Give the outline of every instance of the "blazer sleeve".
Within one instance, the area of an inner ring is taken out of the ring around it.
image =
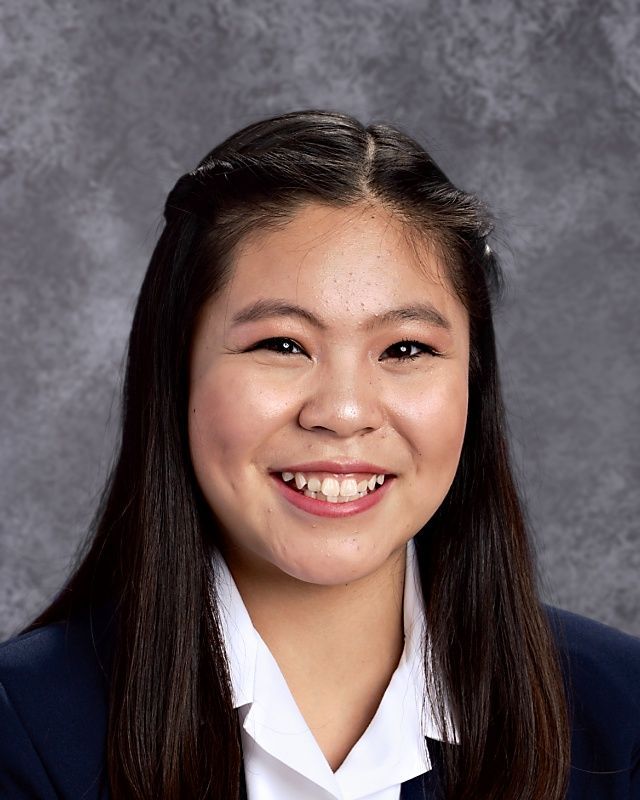
[[[640,639],[603,623],[565,610],[547,606],[550,622],[559,648],[572,721],[572,742],[570,783],[567,800],[640,800]]]
[[[57,800],[57,795],[50,781],[43,764],[38,755],[28,732],[22,723],[3,685],[0,682],[0,797],[15,800]]]
[[[106,765],[106,741],[108,710],[108,682],[110,646],[104,625],[112,618],[105,607],[105,616],[97,609],[84,609],[66,619],[18,635],[0,645],[0,799],[5,800],[108,800],[109,792]]]

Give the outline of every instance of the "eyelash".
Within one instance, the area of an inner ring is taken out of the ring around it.
[[[395,347],[399,345],[407,345],[422,348],[421,352],[411,355],[401,356],[394,360],[401,362],[413,361],[426,354],[433,356],[440,356],[441,354],[433,348],[420,342],[413,340],[400,340],[389,347]],[[292,343],[295,347],[304,352],[302,347],[293,340],[287,337],[273,337],[260,341],[252,346],[249,351],[264,349],[270,350],[284,356],[291,354],[291,350],[278,350],[273,346],[278,343],[287,342]],[[297,353],[292,354],[297,356]]]

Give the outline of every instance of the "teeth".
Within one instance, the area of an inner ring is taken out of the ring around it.
[[[285,471],[281,473],[283,481],[287,482],[294,480],[296,488],[306,496],[334,503],[350,502],[365,496],[368,492],[372,492],[378,485],[382,485],[385,479],[385,474],[373,475],[369,480],[365,479],[358,482],[353,478],[347,478],[341,481],[333,477],[328,477],[321,480],[316,476],[308,478],[301,472],[291,472]]]
[[[342,496],[338,497],[338,503],[350,502],[354,500],[359,499],[362,495],[355,493],[356,494],[346,496]]]
[[[353,495],[357,493],[358,489],[356,479],[346,479],[341,482],[340,486],[339,493],[341,497],[348,497]]]
[[[322,493],[328,497],[333,497],[337,498],[340,493],[340,484],[335,478],[331,478],[327,477],[322,482],[321,489]]]

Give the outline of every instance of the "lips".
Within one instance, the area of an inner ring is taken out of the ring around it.
[[[332,502],[302,493],[283,481],[280,474],[272,474],[272,478],[279,493],[288,503],[305,512],[318,516],[335,518],[352,516],[368,510],[380,502],[387,493],[395,481],[394,477],[389,477],[382,485],[378,485],[373,492],[368,492],[363,496],[347,502]]]

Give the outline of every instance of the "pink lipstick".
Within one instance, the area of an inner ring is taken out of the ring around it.
[[[307,496],[293,488],[282,480],[280,475],[272,474],[272,478],[282,496],[294,506],[308,513],[318,516],[337,518],[348,517],[366,511],[380,502],[389,490],[394,481],[394,476],[387,475],[383,484],[378,486],[375,490],[356,500],[342,503],[333,503]],[[332,471],[336,473],[335,462],[314,462],[313,470],[318,470],[320,465],[331,465]],[[350,465],[347,471],[345,465],[341,465],[341,473],[361,471],[356,470]],[[366,472],[376,472],[379,468],[368,469],[370,465],[366,465]]]

